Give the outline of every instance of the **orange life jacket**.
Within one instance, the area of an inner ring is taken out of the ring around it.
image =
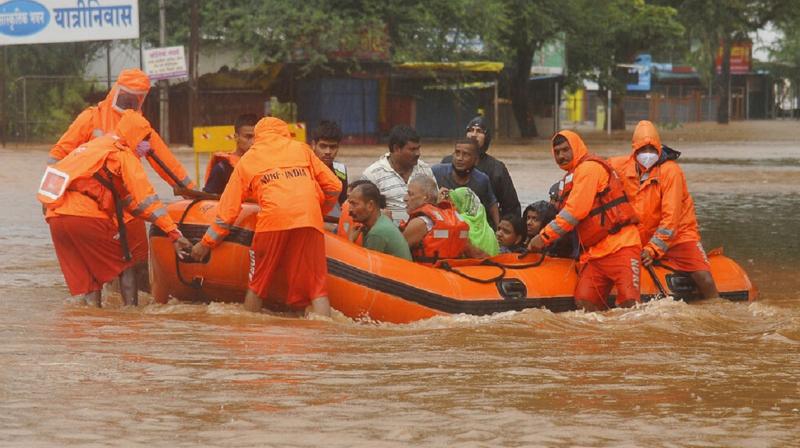
[[[341,236],[345,238],[349,238],[349,232],[351,228],[355,225],[355,223],[349,212],[349,204],[346,200],[341,207],[341,213],[338,222],[336,231],[337,235]],[[360,233],[354,242],[359,245],[363,245],[363,237],[361,233]]]
[[[65,201],[65,191],[73,191],[88,197],[97,203],[99,210],[117,224],[123,259],[129,261],[133,258],[129,249],[124,214],[123,195],[127,196],[124,185],[119,177],[113,175],[106,165],[110,155],[116,150],[123,151],[123,147],[116,147],[115,137],[107,135],[98,138],[90,144],[78,148],[53,166],[47,166],[36,197],[48,207],[58,207]]]
[[[634,209],[625,193],[623,184],[612,167],[605,159],[592,155],[585,155],[576,165],[587,162],[597,162],[607,171],[609,178],[607,187],[596,195],[592,208],[588,216],[579,222],[576,228],[581,245],[585,248],[593,246],[611,234],[617,234],[624,226],[639,223]],[[559,193],[559,200],[557,207],[559,211],[563,208],[573,187],[573,169],[565,175],[560,184]]]
[[[231,167],[235,167],[241,157],[237,154],[232,152],[217,152],[212,155],[207,166],[205,174],[203,186],[207,184],[213,168],[218,162],[223,161],[227,162]]]
[[[115,205],[112,192],[103,184],[109,181],[116,187],[117,192],[122,191],[123,187],[120,182],[104,170],[106,160],[113,150],[113,146],[92,144],[94,145],[84,146],[78,148],[53,166],[48,166],[42,179],[37,195],[40,202],[49,206],[58,206],[64,199],[64,194],[67,190],[81,193],[97,202],[100,209],[105,212],[113,219],[115,211]],[[114,137],[106,136],[101,138],[113,144]],[[96,176],[101,176],[102,180],[98,180]]]
[[[457,258],[462,254],[468,241],[469,227],[448,203],[444,202],[436,206],[427,203],[413,211],[409,215],[409,221],[415,217],[426,216],[433,222],[433,227],[425,236],[419,245],[412,249],[412,255],[415,261],[429,261],[447,258]]]

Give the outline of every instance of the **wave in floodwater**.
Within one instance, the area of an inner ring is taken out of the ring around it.
[[[316,317],[304,318],[286,314],[250,313],[239,304],[229,303],[192,304],[173,301],[164,305],[151,303],[137,307],[122,307],[119,295],[110,294],[103,309],[84,305],[80,300],[68,299],[64,300],[66,316],[79,319],[83,316],[118,318],[133,320],[161,319],[190,320],[207,323],[237,322],[252,325],[326,325],[332,328],[367,331],[406,333],[473,329],[483,331],[535,330],[535,334],[557,336],[563,332],[588,330],[611,335],[621,332],[658,332],[664,335],[700,337],[722,333],[734,332],[740,336],[749,335],[765,337],[770,334],[784,335],[786,343],[800,343],[800,309],[762,301],[746,303],[718,299],[689,304],[669,298],[649,302],[630,309],[616,309],[601,313],[588,313],[581,311],[554,313],[545,309],[531,309],[519,312],[508,312],[482,316],[460,314],[435,317],[407,324],[397,324],[360,319],[351,319],[334,310],[332,318]],[[144,295],[139,300],[146,303],[151,296]]]
[[[0,151],[4,166],[0,182],[0,228],[0,446],[222,446],[369,447],[434,446],[546,446],[550,447],[689,446],[797,446],[800,417],[800,284],[796,273],[800,260],[796,228],[800,205],[800,174],[794,142],[737,145],[681,145],[706,249],[723,246],[727,255],[740,262],[760,291],[762,299],[754,304],[713,300],[690,304],[666,299],[629,309],[595,313],[530,310],[486,316],[442,316],[404,325],[353,320],[336,313],[331,319],[300,319],[283,315],[251,314],[238,304],[151,303],[152,297],[142,293],[140,308],[124,308],[118,295],[108,294],[102,310],[69,300],[40,210],[33,197],[46,157],[45,151]],[[524,203],[543,198],[550,185],[562,175],[544,149],[531,152],[526,145],[492,148],[507,163]],[[375,149],[374,154],[359,152],[346,161],[355,175],[384,151]],[[149,172],[161,197],[171,198],[169,189]],[[192,166],[191,153],[177,156],[187,166]]]

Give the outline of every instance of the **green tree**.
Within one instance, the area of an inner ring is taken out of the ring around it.
[[[495,45],[497,51],[509,65],[509,90],[512,103],[512,109],[521,133],[522,137],[536,137],[538,133],[532,115],[529,110],[529,80],[534,54],[542,48],[544,44],[553,39],[563,30],[562,24],[570,8],[570,2],[551,0],[503,0],[498,3],[503,8],[490,27],[485,28],[483,36],[490,52]]]
[[[770,51],[772,63],[768,64],[768,69],[773,76],[782,81],[787,79],[792,87],[795,104],[800,103],[800,0],[790,0],[781,3],[776,7],[773,14],[775,27],[783,34]]]
[[[732,45],[736,40],[747,39],[749,33],[762,28],[786,2],[775,0],[728,0],[724,1],[704,0],[684,0],[676,3],[679,11],[679,18],[687,29],[689,37],[699,43],[694,52],[693,57],[706,71],[703,77],[708,83],[713,79],[720,98],[717,114],[717,123],[726,124],[730,121],[729,112],[730,55]],[[719,47],[722,51],[722,62],[719,74],[716,68],[716,57]]]
[[[636,54],[645,50],[651,52],[669,51],[683,35],[684,29],[676,19],[676,10],[668,6],[650,5],[641,0],[606,0],[599,5],[593,0],[571,0],[572,10],[567,23],[567,40],[568,72],[573,86],[577,81],[588,78],[597,82],[603,92],[612,91],[612,129],[624,129],[625,123],[623,101],[626,90],[626,84],[613,75],[619,64],[628,64],[632,62]]]
[[[100,48],[104,46],[105,42],[75,42],[46,44],[12,45],[2,47],[2,67],[0,71],[0,132],[4,143],[8,136],[14,139],[26,138],[30,140],[43,141],[49,140],[63,132],[77,113],[87,105],[83,97],[91,90],[91,85],[82,79],[85,68]]]

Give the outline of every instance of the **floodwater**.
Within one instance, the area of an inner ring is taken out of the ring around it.
[[[382,447],[417,446],[800,447],[800,254],[797,226],[800,209],[800,152],[793,142],[752,142],[740,144],[683,144],[683,165],[695,198],[706,249],[720,246],[743,265],[761,291],[761,301],[752,304],[715,301],[689,305],[664,299],[637,309],[595,314],[576,312],[558,314],[537,310],[483,317],[456,316],[403,325],[357,323],[340,316],[331,321],[291,319],[245,313],[239,305],[146,305],[124,310],[113,295],[102,310],[71,303],[34,195],[46,155],[43,149],[0,149],[0,333],[0,446],[171,446]],[[494,150],[507,161],[524,203],[542,198],[559,173],[544,149],[510,146]],[[383,150],[376,148],[345,149],[341,156],[355,176]],[[423,147],[423,156],[433,162],[447,149],[445,145]],[[604,155],[614,152],[610,144],[596,148]],[[162,197],[170,197],[163,181],[157,183]],[[190,153],[179,157],[193,167]]]

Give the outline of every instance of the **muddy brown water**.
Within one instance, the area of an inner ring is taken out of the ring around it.
[[[110,296],[104,310],[79,306],[70,301],[34,193],[47,155],[43,149],[0,149],[0,427],[0,446],[228,446],[372,446],[516,446],[769,447],[800,446],[800,292],[798,230],[800,206],[800,150],[795,142],[683,143],[683,166],[696,201],[705,247],[721,247],[743,265],[761,291],[762,300],[752,304],[711,301],[692,305],[666,300],[629,310],[597,314],[575,312],[558,314],[537,310],[483,317],[453,316],[404,325],[356,323],[340,316],[330,321],[292,319],[245,313],[239,305],[144,305],[136,309],[121,309],[118,297]],[[507,145],[493,150],[507,162],[524,203],[543,198],[559,174],[544,147]],[[350,165],[351,177],[357,174],[382,151],[381,147],[344,149],[341,158]],[[448,149],[446,145],[423,146],[423,157],[434,162]],[[595,147],[602,155],[618,152],[613,142]],[[181,161],[193,168],[191,153],[180,153]],[[160,195],[172,197],[163,182],[157,182]]]

